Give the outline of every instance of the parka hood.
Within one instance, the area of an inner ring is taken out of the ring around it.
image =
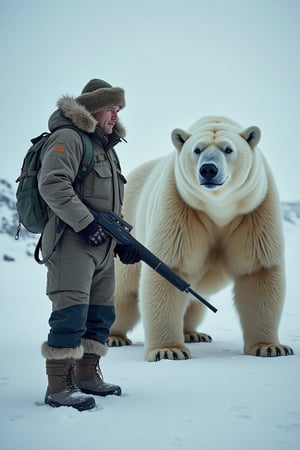
[[[73,97],[67,96],[63,96],[57,103],[58,109],[51,116],[48,123],[49,130],[52,131],[59,127],[66,125],[70,125],[70,121],[75,126],[83,131],[89,133],[93,133],[96,131],[97,121],[89,111],[82,105],[77,102]],[[125,130],[118,120],[114,128],[115,130],[121,138],[125,138]]]

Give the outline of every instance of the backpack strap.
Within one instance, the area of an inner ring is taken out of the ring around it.
[[[78,128],[73,125],[62,125],[64,126],[57,127],[54,131],[67,128],[76,131],[79,135],[81,139],[83,148],[83,155],[80,164],[76,179],[79,179],[81,181],[92,171],[94,164],[94,149],[93,144],[90,137],[88,133]]]
[[[83,149],[83,154],[78,173],[77,174],[76,179],[79,179],[81,181],[92,171],[94,164],[94,148],[89,134],[72,125],[65,125],[55,129],[54,131],[61,129],[68,128],[73,130],[77,132],[81,138]]]
[[[94,148],[91,139],[87,133],[82,131],[78,129],[76,129],[76,130],[80,136],[82,141],[84,151],[77,177],[80,181],[84,180],[85,177],[92,171],[94,164]]]

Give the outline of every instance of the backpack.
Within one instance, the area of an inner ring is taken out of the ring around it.
[[[41,166],[40,155],[41,150],[51,134],[50,132],[44,132],[37,137],[31,139],[32,145],[26,153],[21,170],[21,174],[16,181],[18,185],[16,193],[16,206],[19,217],[19,224],[16,233],[16,239],[18,239],[22,224],[29,232],[38,234],[42,233],[45,226],[48,220],[48,206],[39,193],[37,175]],[[87,133],[82,131],[75,127],[71,126],[65,126],[59,128],[69,128],[73,129],[80,135],[82,142],[84,151],[79,170],[75,181],[82,180],[92,171],[94,164],[94,149],[90,138]]]

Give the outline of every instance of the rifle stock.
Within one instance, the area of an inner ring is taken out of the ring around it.
[[[177,288],[183,292],[189,293],[200,301],[212,311],[216,313],[217,309],[192,289],[188,283],[173,271],[162,261],[149,250],[133,237],[130,233],[133,227],[118,215],[111,211],[104,213],[99,213],[89,208],[94,217],[107,233],[117,240],[120,243],[124,245],[133,245],[139,249],[141,259],[154,270]]]

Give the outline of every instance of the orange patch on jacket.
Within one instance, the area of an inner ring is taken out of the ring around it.
[[[64,153],[65,147],[62,145],[58,145],[54,147],[54,151],[62,153],[63,151]]]

